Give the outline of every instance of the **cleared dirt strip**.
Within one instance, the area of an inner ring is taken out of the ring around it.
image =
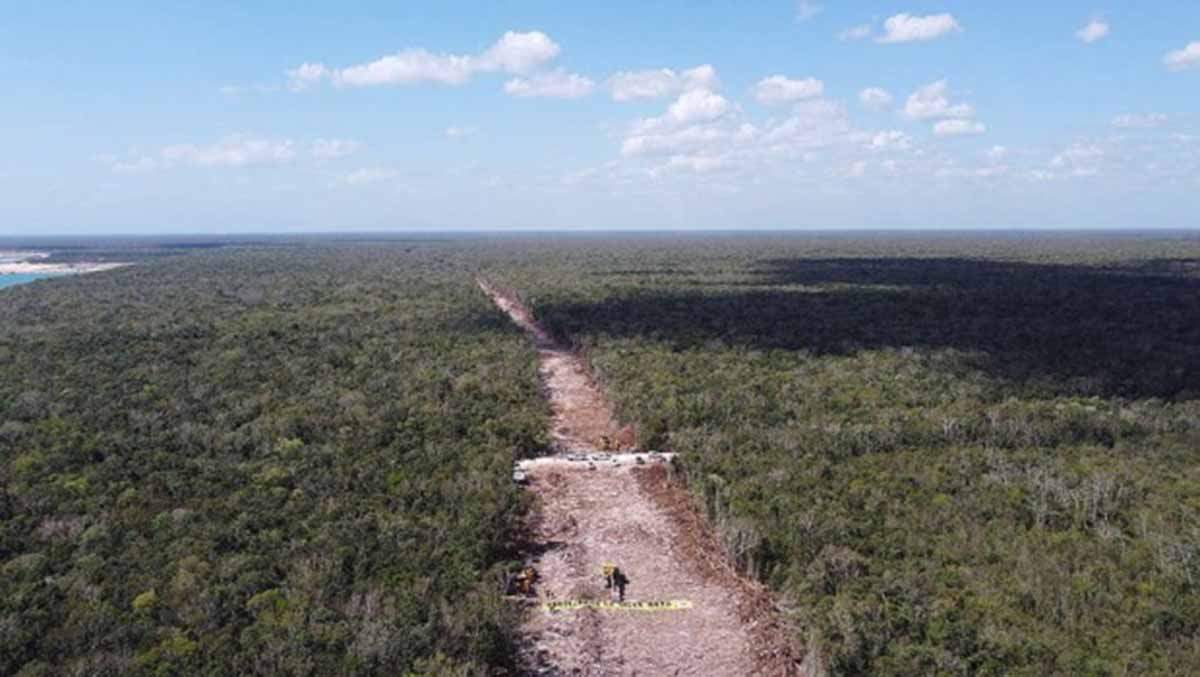
[[[536,341],[541,361],[541,373],[554,414],[554,439],[560,453],[554,457],[523,462],[518,468],[538,502],[530,528],[533,544],[530,559],[540,574],[536,600],[523,630],[527,642],[522,656],[527,673],[546,675],[808,675],[816,671],[798,663],[766,590],[740,577],[726,564],[717,541],[693,509],[685,492],[669,479],[671,456],[637,453],[606,456],[603,441],[622,435],[606,398],[591,378],[582,360],[565,346],[556,344],[514,295],[480,279],[480,287]],[[629,578],[624,605],[612,605],[601,570],[606,563],[616,564]]]

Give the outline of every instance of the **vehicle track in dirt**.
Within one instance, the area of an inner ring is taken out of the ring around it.
[[[817,673],[810,664],[801,665],[767,590],[740,576],[726,562],[718,542],[681,487],[670,479],[671,466],[665,459],[647,454],[606,455],[613,439],[623,436],[606,397],[591,377],[582,359],[540,327],[516,295],[480,278],[479,285],[506,314],[535,340],[539,355],[541,376],[552,408],[554,456],[521,465],[530,491],[538,498],[530,523],[531,561],[539,573],[536,604],[523,627],[522,666],[529,675],[805,675]],[[540,606],[551,601],[608,600],[601,568],[611,561],[628,575],[627,602],[686,600],[691,608],[662,611],[587,609],[550,612]]]

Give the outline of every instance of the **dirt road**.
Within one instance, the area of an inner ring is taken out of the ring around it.
[[[536,341],[541,360],[541,372],[554,414],[554,437],[559,454],[524,466],[529,488],[540,499],[533,523],[533,563],[542,578],[537,588],[538,605],[556,601],[609,600],[601,570],[606,562],[619,566],[628,577],[627,602],[681,602],[682,608],[659,610],[586,608],[552,612],[540,606],[531,613],[523,632],[528,639],[522,659],[530,675],[703,675],[804,674],[810,671],[797,665],[765,589],[736,575],[725,563],[716,540],[692,509],[685,492],[669,479],[669,462],[649,456],[623,456],[619,463],[604,454],[599,440],[618,434],[611,407],[577,355],[553,341],[515,297],[481,280],[480,285],[500,307]]]

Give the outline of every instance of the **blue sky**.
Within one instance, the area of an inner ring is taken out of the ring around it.
[[[1152,3],[1034,2],[657,1],[615,2],[408,3],[395,1],[303,6],[293,2],[7,2],[0,30],[0,78],[7,92],[0,114],[6,149],[0,156],[0,235],[398,229],[771,228],[1192,228],[1200,222],[1200,2],[1159,0]]]

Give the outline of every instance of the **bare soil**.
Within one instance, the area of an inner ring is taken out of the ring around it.
[[[567,347],[559,344],[541,327],[536,323],[528,310],[511,292],[502,292],[481,279],[480,285],[493,301],[533,338],[539,352],[541,376],[553,411],[552,438],[559,451],[613,450],[622,431],[615,423],[611,407],[601,390],[595,383],[582,360]]]
[[[633,462],[567,462],[567,454],[603,454],[602,441],[620,433],[610,405],[576,353],[554,342],[516,297],[480,279],[482,289],[538,343],[543,381],[554,412],[554,436],[563,460],[524,464],[530,490],[539,498],[530,528],[534,554],[530,557],[540,576],[535,600],[523,630],[528,641],[521,656],[527,673],[545,675],[800,675],[818,671],[800,663],[768,592],[761,586],[737,575],[724,557],[719,544],[681,486],[670,479],[670,458],[638,458]],[[590,609],[550,612],[539,605],[552,601],[610,598],[601,570],[606,563],[616,564],[628,576],[627,602],[687,600],[692,608],[654,611]]]

